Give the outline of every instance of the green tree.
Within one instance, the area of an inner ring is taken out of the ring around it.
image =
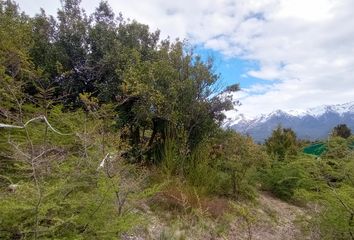
[[[224,118],[223,111],[231,109],[233,106],[231,100],[227,98],[223,98],[221,94],[215,94],[213,87],[219,78],[213,71],[213,62],[209,60],[205,62],[198,56],[192,53],[184,50],[185,46],[183,42],[170,43],[169,41],[163,41],[159,49],[156,53],[158,57],[156,61],[144,61],[144,57],[137,51],[133,51],[127,70],[124,75],[124,82],[122,88],[125,99],[118,109],[120,123],[130,129],[130,138],[132,141],[132,145],[138,146],[141,142],[141,136],[145,129],[149,129],[152,131],[148,144],[148,151],[155,151],[156,148],[161,148],[166,137],[165,132],[175,132],[180,136],[174,136],[179,139],[183,138],[186,145],[183,147],[192,151],[202,140],[211,135],[218,127]],[[227,90],[238,90],[238,84],[234,87]]]
[[[20,13],[17,5],[12,1],[1,1],[0,4],[0,103],[0,120],[2,121],[16,123],[23,123],[23,105],[28,102],[29,98],[28,90],[32,81],[36,79],[39,75],[32,64],[29,51],[33,43],[31,36],[31,27],[30,18],[23,13]]]
[[[107,2],[102,1],[91,16],[91,22],[95,23],[89,27],[88,40],[90,47],[90,53],[88,59],[88,68],[94,80],[94,86],[98,89],[97,93],[93,93],[103,102],[115,102],[121,99],[122,93],[120,87],[123,81],[123,73],[126,67],[126,63],[130,56],[119,39],[118,28],[125,23],[123,22],[123,18],[120,14],[117,18]]]
[[[341,137],[346,139],[350,137],[351,135],[351,129],[345,124],[338,124],[337,126],[333,128],[332,133],[333,136],[336,136]]]
[[[33,44],[30,49],[30,54],[32,61],[36,67],[36,68],[41,70],[42,74],[41,78],[46,80],[51,84],[55,83],[55,78],[58,74],[57,67],[57,61],[59,61],[59,54],[55,46],[57,30],[56,31],[57,22],[53,16],[47,16],[44,10],[41,8],[41,12],[31,19],[32,29],[32,37]]]
[[[94,80],[88,67],[88,56],[89,52],[88,35],[88,30],[90,23],[88,18],[80,7],[81,0],[62,0],[62,9],[59,9],[57,16],[58,20],[55,44],[55,48],[58,53],[57,67],[58,73],[56,80],[60,86],[59,91],[66,96],[65,100],[67,104],[76,107],[80,106],[79,94],[85,92],[94,92]]]
[[[260,146],[254,143],[251,137],[245,137],[233,132],[226,132],[219,141],[221,140],[218,145],[214,145],[214,149],[218,151],[213,156],[218,163],[219,168],[228,175],[230,184],[229,187],[232,196],[236,198],[245,197],[254,197],[255,175],[257,169],[268,165],[268,159],[266,153],[262,150]]]
[[[272,134],[267,140],[266,138],[265,144],[268,154],[273,158],[278,160],[283,161],[289,158],[297,155],[297,144],[296,135],[294,131],[292,129],[288,128],[283,128],[279,126],[274,130],[273,130]]]

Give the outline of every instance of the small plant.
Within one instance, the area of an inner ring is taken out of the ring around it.
[[[243,206],[235,203],[231,203],[232,208],[234,212],[241,220],[241,222],[244,228],[246,229],[247,233],[247,238],[248,240],[252,240],[252,229],[254,224],[257,220],[257,217],[255,212],[252,212],[252,210],[246,206]]]

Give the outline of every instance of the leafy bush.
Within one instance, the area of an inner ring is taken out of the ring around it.
[[[49,131],[45,137],[44,123],[34,123],[28,126],[26,130],[22,129],[7,132],[9,141],[2,143],[8,147],[7,154],[14,164],[12,170],[0,173],[0,239],[19,239],[23,238],[40,239],[48,238],[63,239],[106,239],[116,238],[121,234],[142,223],[142,218],[138,213],[130,211],[134,204],[156,193],[158,188],[146,186],[146,170],[126,164],[115,150],[121,148],[117,133],[108,131],[104,132],[105,137],[101,139],[104,123],[91,114],[85,114],[81,111],[63,113],[59,108],[55,108],[49,114],[48,118],[53,126],[75,134],[59,136]],[[112,157],[107,159],[100,169],[100,163],[106,152]],[[4,159],[0,158],[2,164]]]
[[[242,136],[236,133],[227,131],[219,136],[216,140],[217,145],[215,145],[219,152],[214,153],[212,158],[217,164],[218,170],[227,175],[229,183],[227,186],[224,186],[224,194],[233,196],[235,198],[241,198],[243,197],[250,198],[254,197],[254,188],[256,184],[256,180],[255,176],[258,169],[265,167],[268,163],[268,159],[265,153],[260,146],[255,144],[251,138]]]
[[[328,142],[327,146],[327,150],[322,156],[322,157],[330,159],[342,159],[347,157],[350,153],[350,141],[344,138],[340,137],[331,137]]]
[[[318,169],[315,162],[314,158],[303,157],[297,159],[290,162],[274,162],[269,168],[265,169],[260,173],[260,177],[262,184],[263,189],[271,192],[278,197],[284,200],[291,200],[294,196],[296,192],[301,189],[312,190],[316,185],[316,180],[315,176],[318,175]]]

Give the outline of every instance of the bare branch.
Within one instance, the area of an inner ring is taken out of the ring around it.
[[[30,123],[34,121],[40,120],[44,120],[44,121],[49,128],[54,132],[60,135],[73,135],[72,133],[66,134],[68,133],[62,133],[57,130],[51,126],[51,125],[45,116],[39,116],[34,118],[33,118],[28,121],[22,126],[15,125],[5,124],[0,123],[0,128],[12,128],[23,129]]]

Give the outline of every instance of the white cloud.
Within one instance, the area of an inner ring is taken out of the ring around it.
[[[323,104],[333,104],[354,101],[354,20],[352,16],[354,7],[354,1],[350,0],[193,0],[166,1],[162,0],[128,0],[108,0],[116,12],[122,11],[126,16],[150,25],[152,29],[161,29],[163,37],[188,37],[192,43],[202,44],[207,48],[222,52],[227,57],[237,57],[258,62],[259,68],[250,70],[244,74],[262,79],[268,80],[269,86],[252,86],[242,92],[242,105],[239,111],[251,115],[268,112],[277,109],[299,109],[311,107]],[[98,4],[98,0],[83,0],[81,5],[90,11]],[[40,5],[44,0],[19,0],[20,5],[25,4]]]

